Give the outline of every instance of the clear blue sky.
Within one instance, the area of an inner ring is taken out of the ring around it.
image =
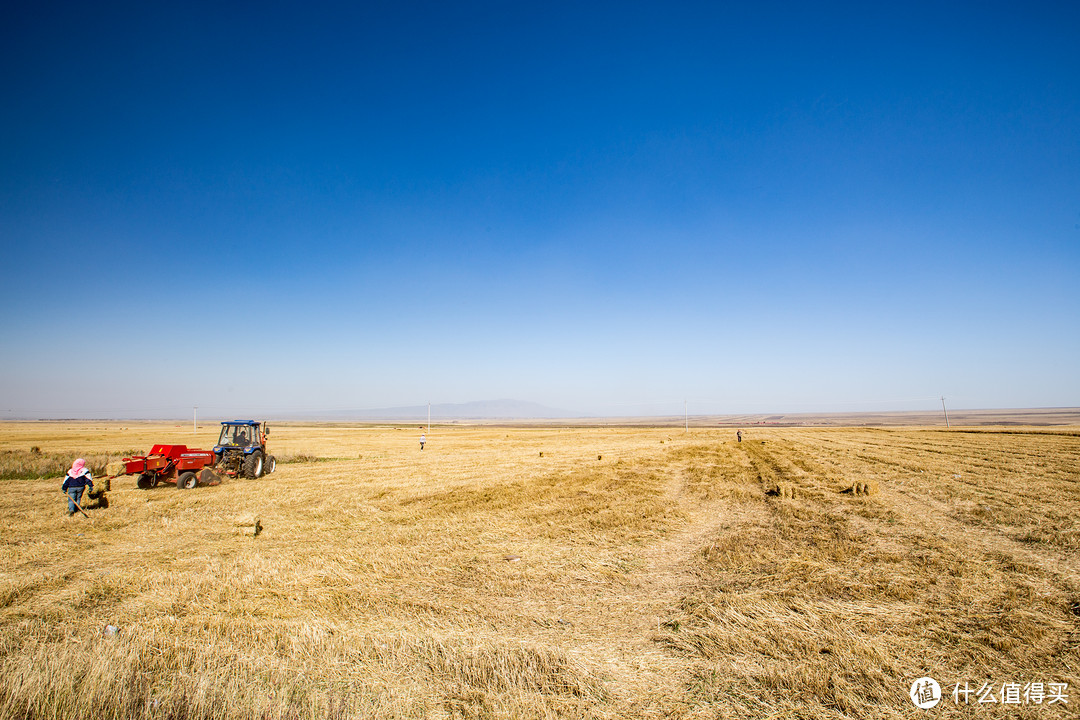
[[[1073,3],[833,3],[793,9],[788,3],[102,3],[6,5],[0,29],[0,416],[187,416],[194,404],[226,417],[511,398],[597,414],[692,412],[776,412],[933,408],[942,394],[956,407],[1080,406],[1080,5]]]

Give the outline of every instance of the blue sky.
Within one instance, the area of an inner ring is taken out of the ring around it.
[[[0,417],[94,416],[187,416],[193,404],[225,416],[330,411],[511,397],[599,415],[691,412],[727,413],[934,408],[942,394],[958,408],[1080,406],[1080,6],[1066,3],[825,4],[801,9],[770,3],[381,3],[45,4],[4,9],[0,51]]]

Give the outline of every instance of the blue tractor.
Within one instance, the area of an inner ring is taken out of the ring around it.
[[[265,422],[249,420],[222,421],[221,436],[213,449],[217,469],[232,477],[245,476],[249,478],[257,478],[273,472],[276,468],[276,459],[267,453],[267,444],[269,429]]]

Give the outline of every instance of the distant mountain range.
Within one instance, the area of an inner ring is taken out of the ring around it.
[[[537,403],[508,399],[498,400],[434,404],[430,405],[430,416],[433,421],[496,419],[504,420],[513,419],[558,419],[584,417],[581,413],[544,406]],[[378,420],[426,420],[428,416],[428,405],[381,408],[335,413],[339,415],[357,419]]]

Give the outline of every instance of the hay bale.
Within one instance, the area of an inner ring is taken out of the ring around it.
[[[792,484],[784,482],[773,482],[766,486],[765,495],[772,497],[779,497],[783,499],[793,499],[797,497],[799,493],[796,487]]]
[[[875,494],[879,491],[879,487],[877,481],[873,480],[861,481],[863,480],[855,480],[851,487],[840,492],[848,494],[865,496]]]
[[[263,528],[259,517],[248,515],[237,517],[233,522],[234,533],[240,535],[252,537],[257,537],[261,532]]]

